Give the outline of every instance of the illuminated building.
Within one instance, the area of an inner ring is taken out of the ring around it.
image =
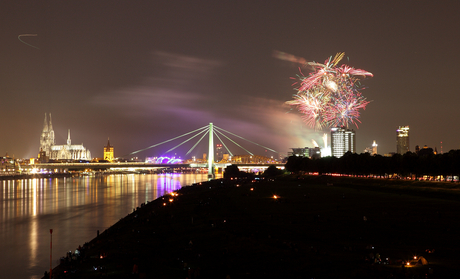
[[[66,145],[55,145],[55,136],[52,124],[51,117],[51,113],[49,116],[49,121],[47,121],[47,116],[45,113],[44,125],[42,133],[40,139],[40,146],[39,150],[40,154],[40,158],[46,158],[52,160],[91,160],[91,155],[90,151],[86,149],[83,145],[72,145],[70,137],[70,130],[68,130],[68,136]]]
[[[396,153],[400,154],[404,154],[409,151],[410,151],[409,138],[409,126],[399,126],[399,127],[396,132]]]
[[[309,157],[313,159],[314,158],[318,159],[321,158],[321,151],[320,147],[315,147],[313,148],[309,148]]]
[[[331,155],[338,158],[343,156],[347,152],[349,151],[355,154],[356,150],[356,138],[355,131],[351,129],[347,129],[343,127],[335,127],[331,129]]]
[[[42,158],[46,156],[48,159],[51,153],[51,148],[55,143],[55,137],[53,127],[52,128],[51,113],[49,116],[49,123],[47,120],[47,116],[45,112],[45,114],[44,125],[41,137],[40,138],[40,148],[39,152],[42,154]]]
[[[316,147],[310,148],[307,147],[303,148],[291,148],[292,150],[292,152],[288,152],[288,157],[293,156],[302,157],[317,158],[321,158],[321,151],[320,147]]]
[[[0,171],[4,172],[14,172],[15,168],[15,164],[14,159],[8,156],[8,154],[7,153],[4,157],[0,157]]]
[[[307,157],[308,155],[308,147],[304,147],[306,148],[291,148],[292,150],[292,152],[288,152],[288,157],[294,156],[301,157]]]
[[[107,146],[104,146],[104,160],[111,162],[114,160],[114,147],[110,145],[110,142],[108,138],[108,141]]]
[[[364,151],[364,153],[370,153],[372,155],[376,155],[377,153],[377,149],[378,145],[376,143],[374,139],[372,146],[373,147],[367,147]]]
[[[215,151],[215,158],[214,158],[216,162],[221,162],[219,161],[223,160],[223,145],[221,144],[216,144]]]
[[[177,159],[174,157],[171,158],[164,156],[160,157],[147,157],[146,156],[145,163],[164,164],[173,164],[182,163],[182,161],[181,159]],[[192,160],[191,162],[193,162]],[[189,161],[188,163],[190,163]]]
[[[49,157],[45,154],[47,153],[41,149],[38,155],[38,162],[45,163],[49,161]]]

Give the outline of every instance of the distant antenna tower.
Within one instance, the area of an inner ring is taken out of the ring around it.
[[[441,146],[441,154],[443,154],[442,145],[442,141],[440,142]]]

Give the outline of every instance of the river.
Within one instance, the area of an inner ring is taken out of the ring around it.
[[[24,278],[33,279],[42,278],[45,271],[50,269],[50,246],[52,241],[52,264],[53,268],[58,264],[61,257],[97,236],[97,231],[102,232],[145,202],[150,201],[177,189],[207,180],[207,174],[110,174],[112,175],[84,176],[63,178],[29,179],[1,181],[0,198],[0,278]],[[51,235],[50,229],[54,230]]]

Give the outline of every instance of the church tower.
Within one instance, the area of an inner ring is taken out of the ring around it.
[[[51,147],[55,144],[54,132],[51,121],[51,113],[49,116],[49,123],[47,119],[47,115],[45,112],[44,124],[42,133],[40,139],[40,152],[45,152],[46,156],[50,156],[51,151]]]
[[[49,131],[47,119],[47,115],[45,112],[45,115],[43,129],[40,139],[40,150],[42,150],[46,152],[46,147],[48,140]]]
[[[106,145],[104,148],[104,160],[111,162],[114,160],[114,147],[110,145],[110,140],[108,139],[107,147]]]

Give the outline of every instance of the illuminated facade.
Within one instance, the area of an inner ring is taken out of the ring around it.
[[[409,138],[409,126],[399,126],[399,127],[396,132],[396,153],[400,154],[404,154],[409,151],[410,151]]]
[[[288,152],[288,157],[293,156],[303,157],[314,158],[321,158],[321,151],[320,147],[316,147],[312,148],[304,147],[306,148],[291,148],[292,150],[292,152]]]
[[[104,160],[111,162],[114,160],[114,147],[110,145],[110,142],[108,138],[108,141],[107,146],[104,146]]]
[[[378,149],[378,146],[375,141],[374,139],[372,146],[372,155],[374,155],[378,154],[377,147]]]
[[[308,157],[308,152],[309,148],[307,147],[303,148],[291,148],[292,150],[292,152],[288,152],[288,157],[294,156],[301,157]]]
[[[241,163],[246,164],[255,163],[274,164],[278,163],[273,158],[265,157],[267,156],[256,155],[252,155],[246,154],[248,155],[236,155],[232,156],[230,162],[233,163]]]
[[[216,144],[215,151],[215,161],[217,162],[221,162],[219,161],[223,160],[223,145],[221,144]]]
[[[347,152],[349,151],[355,154],[356,150],[356,138],[355,131],[351,129],[347,129],[343,127],[335,127],[331,129],[331,155],[338,158],[343,156]]]
[[[160,157],[146,157],[145,162],[145,163],[162,164],[175,164],[182,163],[182,161],[181,159],[177,159],[174,157],[171,158],[164,156]],[[187,163],[191,163],[193,162],[189,162]]]
[[[55,136],[52,124],[51,117],[50,113],[48,122],[47,117],[45,113],[44,127],[40,139],[40,145],[39,152],[41,157],[45,157],[50,160],[91,160],[91,155],[90,151],[86,149],[83,145],[72,145],[70,137],[70,130],[68,130],[68,136],[66,145],[55,145]]]

